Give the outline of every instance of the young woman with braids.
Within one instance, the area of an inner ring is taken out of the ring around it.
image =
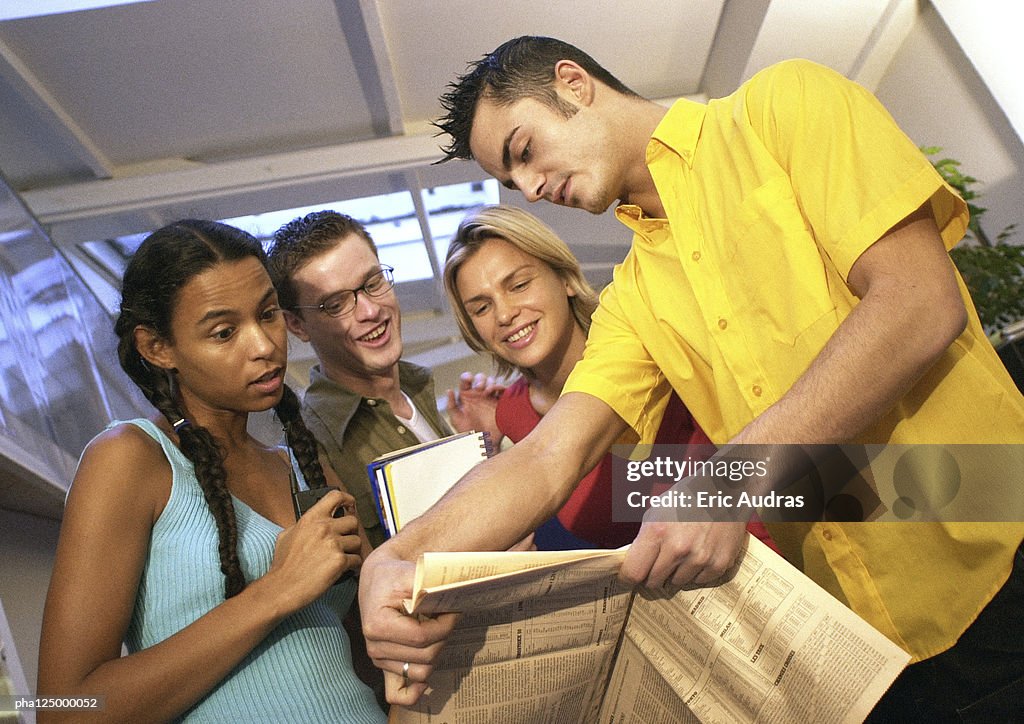
[[[139,248],[124,274],[120,315],[116,324],[121,365],[160,414],[112,424],[85,449],[68,498],[44,619],[40,651],[39,691],[51,696],[104,696],[99,718],[129,721],[311,721],[382,722],[384,718],[371,693],[353,674],[349,643],[341,622],[355,594],[355,581],[338,579],[359,565],[369,546],[351,511],[352,496],[331,490],[296,522],[291,499],[292,480],[310,487],[340,486],[331,469],[320,467],[314,442],[302,422],[295,394],[284,383],[287,332],[259,243],[247,233],[216,222],[185,220],[157,230]],[[247,434],[247,415],[273,407],[285,426],[288,449],[266,447]]]

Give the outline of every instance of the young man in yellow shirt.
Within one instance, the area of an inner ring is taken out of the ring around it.
[[[647,442],[674,387],[715,443],[1018,444],[1024,442],[1024,402],[990,346],[947,252],[966,231],[967,208],[870,94],[832,71],[805,61],[788,61],[761,72],[730,96],[705,105],[683,100],[668,109],[637,96],[581,51],[554,39],[526,37],[508,41],[450,87],[440,128],[452,136],[448,158],[473,158],[490,174],[527,197],[601,213],[617,202],[616,216],[635,232],[633,247],[600,300],[585,355],[565,386],[563,396],[529,438],[469,475],[443,502],[366,561],[361,592],[365,629],[378,665],[420,683],[450,621],[413,622],[395,611],[409,578],[405,563],[425,549],[501,549],[556,509],[580,476],[625,432]],[[980,680],[945,652],[963,636],[975,652],[988,650],[986,631],[1021,622],[1024,559],[1010,578],[1024,531],[1024,523],[814,523],[771,528],[788,558],[927,666],[911,667],[886,700],[944,717],[989,696],[1020,704],[1010,689],[1024,686],[1024,651],[1011,652]],[[742,547],[743,523],[663,523],[649,518],[632,546],[621,573],[648,586],[714,583],[731,565]],[[985,478],[962,480],[962,495],[986,495]],[[392,695],[403,702],[417,697],[422,685],[415,683]],[[459,526],[471,512],[480,525]]]

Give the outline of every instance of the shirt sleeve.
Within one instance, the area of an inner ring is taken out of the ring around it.
[[[806,61],[786,61],[763,71],[749,82],[745,98],[747,117],[752,129],[789,176],[796,199],[822,250],[829,256],[845,279],[858,257],[891,228],[928,200],[947,249],[952,248],[964,235],[968,218],[966,205],[944,181],[918,147],[899,128],[880,102],[867,90],[828,68]]]
[[[577,364],[563,388],[563,394],[570,392],[583,392],[598,398],[610,406],[638,435],[641,443],[653,443],[672,389],[630,323],[627,309],[630,300],[628,274],[624,269],[629,267],[630,258],[615,270],[615,279],[601,294],[599,307],[594,314],[583,359]]]

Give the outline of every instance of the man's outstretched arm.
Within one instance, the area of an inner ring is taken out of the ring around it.
[[[526,438],[498,456],[477,466],[433,507],[372,553],[362,565],[359,590],[360,606],[368,650],[375,663],[385,671],[389,702],[412,703],[421,695],[431,664],[454,623],[454,616],[419,619],[404,615],[401,601],[411,595],[415,559],[424,551],[451,550],[506,550],[558,511],[583,476],[593,467],[628,427],[604,402],[584,393],[569,393],[559,400]]]

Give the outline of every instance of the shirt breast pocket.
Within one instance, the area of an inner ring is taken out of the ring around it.
[[[836,305],[831,293],[830,262],[805,220],[787,178],[779,175],[746,194],[725,235],[727,267],[722,270],[731,300],[737,305],[736,313],[751,321],[760,336],[767,335],[778,343],[793,346],[802,338],[817,337],[813,328],[831,327],[836,314]]]

